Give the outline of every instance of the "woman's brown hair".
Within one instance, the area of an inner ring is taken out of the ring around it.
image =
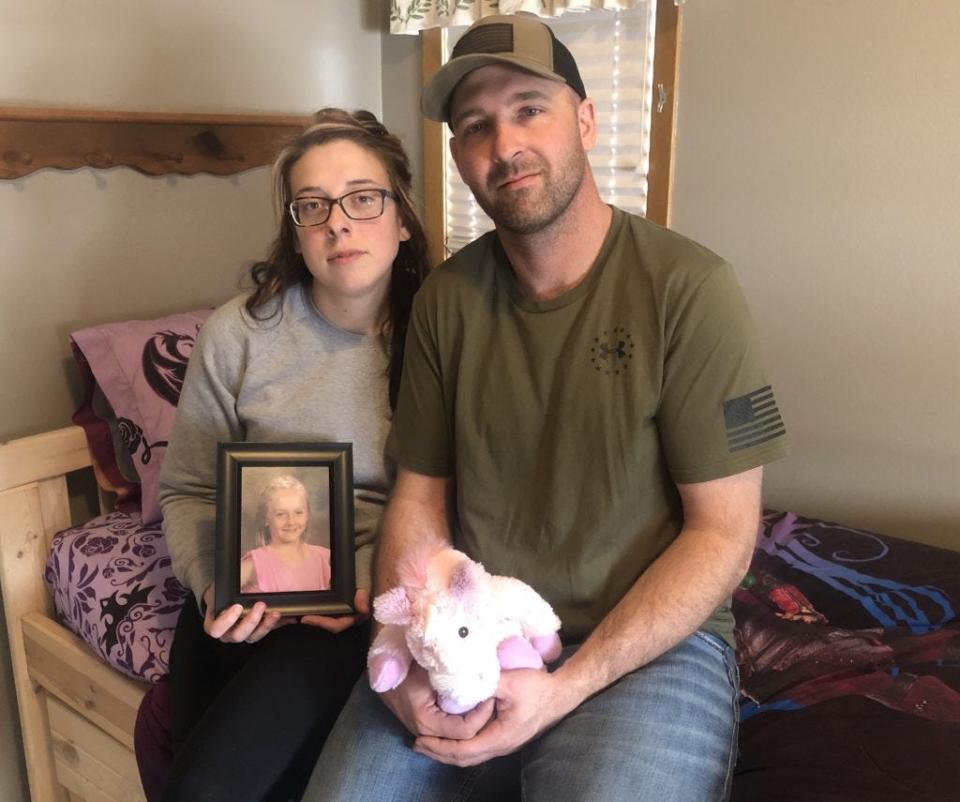
[[[297,236],[287,208],[290,201],[289,176],[294,165],[310,148],[339,140],[352,141],[372,152],[385,167],[402,224],[410,234],[410,239],[401,242],[392,268],[387,299],[387,315],[381,331],[388,351],[388,396],[391,409],[395,409],[401,375],[405,337],[413,298],[428,270],[426,237],[412,200],[412,178],[408,158],[400,141],[372,113],[362,110],[350,112],[341,109],[325,108],[315,114],[311,125],[280,152],[273,165],[273,189],[280,230],[266,259],[255,264],[250,271],[254,288],[246,303],[246,310],[256,319],[267,319],[280,312],[280,305],[266,305],[290,287],[299,284],[309,286],[312,277],[297,247]]]

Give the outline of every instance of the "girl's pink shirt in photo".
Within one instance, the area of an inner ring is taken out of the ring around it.
[[[330,552],[328,548],[311,544],[303,544],[305,558],[300,564],[294,565],[278,558],[273,550],[268,546],[259,547],[248,552],[243,559],[250,558],[253,562],[256,578],[255,586],[245,592],[260,592],[264,593],[277,592],[329,590],[331,577]]]

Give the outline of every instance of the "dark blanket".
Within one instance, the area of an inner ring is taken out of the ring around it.
[[[960,626],[956,612],[960,603],[960,554],[786,513],[766,514],[750,572],[735,595],[736,633],[743,695],[740,757],[734,787],[734,802],[775,800],[960,800]]]

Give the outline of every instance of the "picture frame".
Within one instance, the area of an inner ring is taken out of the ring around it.
[[[294,617],[310,614],[341,615],[354,613],[355,574],[352,445],[348,443],[285,443],[225,442],[218,444],[217,474],[215,585],[215,614],[238,602],[248,610],[258,601],[265,601],[268,610]]]

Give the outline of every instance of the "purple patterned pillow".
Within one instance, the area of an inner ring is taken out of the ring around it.
[[[156,493],[162,460],[174,420],[176,407],[197,333],[212,311],[208,309],[172,315],[156,320],[109,323],[77,331],[70,336],[82,374],[88,369],[115,418],[107,421],[91,407],[95,394],[91,391],[74,417],[75,422],[83,426],[99,468],[98,479],[105,477],[120,488],[120,495],[124,496],[123,468],[104,444],[106,428],[120,439],[117,450],[124,449],[130,454],[140,482],[140,511],[144,522],[158,521],[161,515]]]
[[[139,516],[114,512],[55,534],[46,564],[45,577],[61,621],[82,638],[108,663],[131,677],[153,682],[168,673],[169,652],[179,611],[188,593],[174,576],[160,523],[142,525]]]

